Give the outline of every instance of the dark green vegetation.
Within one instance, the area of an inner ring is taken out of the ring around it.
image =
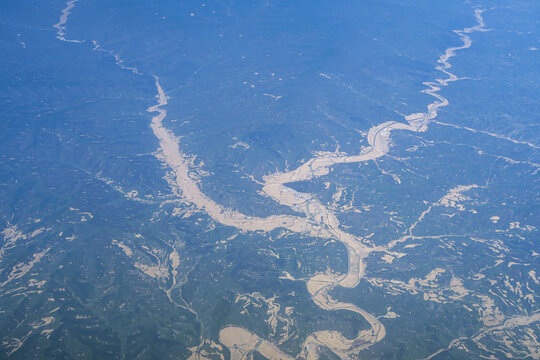
[[[369,325],[352,312],[322,310],[311,300],[304,281],[319,272],[347,272],[347,251],[341,243],[276,230],[269,233],[243,233],[220,224],[180,200],[167,181],[168,169],[156,157],[158,143],[149,126],[152,115],[145,110],[156,103],[155,74],[170,98],[164,125],[181,138],[180,149],[193,161],[192,176],[199,178],[202,191],[218,203],[250,215],[295,214],[258,193],[263,175],[294,168],[320,151],[340,151],[357,155],[366,144],[365,131],[385,121],[404,121],[401,115],[423,111],[433,99],[422,92],[422,83],[442,76],[434,67],[441,52],[459,42],[452,30],[474,25],[473,10],[466,4],[439,1],[399,2],[258,2],[246,4],[123,1],[117,2],[78,0],[67,19],[65,38],[84,43],[60,41],[52,25],[58,22],[64,2],[10,1],[0,4],[0,63],[0,302],[0,359],[186,359],[201,342],[210,359],[229,356],[228,349],[219,350],[218,332],[226,325],[243,326],[292,355],[298,354],[306,337],[318,330],[337,330],[349,339]],[[386,338],[358,356],[371,359],[414,359],[426,357],[462,337],[467,351],[456,346],[435,359],[477,359],[480,355],[504,358],[506,352],[523,357],[538,349],[539,323],[487,333],[478,344],[473,337],[517,316],[531,317],[538,313],[540,267],[538,259],[538,176],[539,50],[538,5],[531,1],[507,2],[480,2],[489,32],[472,34],[473,46],[452,58],[453,72],[469,79],[453,83],[440,92],[451,101],[426,133],[393,132],[391,153],[375,162],[337,166],[326,176],[290,185],[296,190],[313,194],[336,213],[345,230],[380,246],[402,237],[420,217],[412,232],[415,237],[395,246],[391,263],[376,252],[367,259],[366,276],[355,289],[335,288],[333,298],[356,304],[379,318],[386,328]],[[462,192],[454,207],[439,202],[456,186],[475,184],[479,186]],[[271,327],[268,299],[279,305],[277,327]],[[113,53],[128,67],[135,67],[142,76],[118,65]],[[336,358],[329,350],[321,349],[321,359]],[[424,280],[435,269],[443,269],[433,280]]]

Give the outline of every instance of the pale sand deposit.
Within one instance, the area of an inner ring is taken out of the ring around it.
[[[288,172],[270,174],[264,177],[263,192],[282,205],[287,206],[305,216],[278,215],[266,217],[252,217],[224,207],[213,201],[200,190],[196,177],[190,174],[191,161],[179,150],[179,139],[162,124],[167,112],[161,108],[167,104],[167,97],[156,77],[158,104],[147,109],[158,114],[152,118],[151,127],[160,144],[160,158],[172,171],[173,177],[168,180],[174,192],[219,223],[245,231],[269,231],[279,228],[306,235],[340,241],[348,250],[349,266],[347,274],[328,273],[315,275],[309,279],[296,279],[286,272],[284,278],[296,281],[306,281],[308,290],[316,304],[327,310],[347,310],[355,312],[364,317],[370,325],[369,329],[359,332],[354,339],[348,339],[334,331],[319,331],[308,336],[299,357],[314,359],[319,357],[318,347],[326,346],[341,358],[347,358],[385,338],[385,328],[374,316],[354,305],[333,300],[329,293],[337,286],[352,288],[358,285],[364,274],[364,260],[371,252],[388,250],[391,246],[379,247],[369,246],[364,239],[342,231],[337,217],[313,196],[298,192],[284,185],[289,182],[303,181],[326,175],[334,165],[375,160],[387,154],[391,144],[391,134],[392,130],[426,131],[429,123],[434,121],[439,109],[448,105],[449,101],[438,93],[440,88],[460,79],[448,71],[451,67],[448,61],[457,51],[471,47],[471,40],[468,34],[477,31],[485,31],[481,10],[475,10],[477,26],[455,31],[463,42],[462,46],[449,48],[439,57],[437,69],[449,78],[424,83],[427,87],[423,92],[434,97],[435,101],[429,104],[425,113],[416,113],[404,116],[405,123],[391,121],[372,127],[367,134],[368,146],[355,156],[339,152],[329,153],[322,152],[296,169]],[[275,345],[240,327],[228,326],[220,331],[220,342],[229,348],[233,359],[247,358],[255,351],[270,359],[292,359]],[[71,0],[66,3],[58,22],[55,26],[57,39],[68,42],[84,42],[65,39],[67,19],[78,0]],[[536,313],[528,317],[516,317],[497,327],[492,331],[529,324],[539,320],[540,316]],[[29,264],[18,264],[10,275],[12,279],[27,272],[47,251],[38,253]],[[442,199],[438,205],[460,208],[458,202],[464,199],[459,192],[470,188],[459,188],[452,196]],[[97,43],[93,41],[95,51],[104,51],[115,58],[117,66],[140,75],[136,68],[126,67],[117,55],[100,47]],[[180,259],[175,250],[168,257],[172,270],[174,286]],[[272,301],[268,306],[269,322],[276,329],[275,317],[280,305]],[[168,276],[160,267],[144,266],[143,271],[153,277]],[[452,289],[459,297],[465,292],[460,279],[453,279]],[[207,353],[194,346],[192,358],[204,359]],[[494,134],[467,128],[462,129],[482,133],[518,143],[524,143]],[[14,352],[20,347],[30,333],[21,339],[13,339]],[[431,278],[436,278],[441,269],[436,269],[424,279],[431,283]],[[123,244],[117,243],[127,256],[132,256],[132,250]],[[238,143],[232,147],[250,149],[248,144]],[[397,314],[388,312],[386,318],[395,318]],[[41,332],[49,336],[53,329],[46,329]],[[51,321],[51,317],[42,319],[47,326]],[[282,96],[264,94],[277,100]],[[222,350],[220,345],[213,343],[211,347]],[[448,348],[460,343],[458,338]],[[319,74],[331,80],[331,75]],[[494,318],[502,322],[495,311]],[[411,243],[404,248],[420,245]],[[531,147],[539,148],[533,144],[525,143]],[[405,240],[400,238],[394,245]],[[415,283],[401,286],[407,288]],[[536,280],[536,273],[530,276]],[[336,196],[335,202],[342,196]]]
[[[404,117],[406,123],[390,121],[373,127],[367,132],[368,145],[357,155],[322,152],[294,170],[269,174],[263,178],[263,192],[277,202],[305,215],[305,217],[285,215],[275,215],[267,217],[253,217],[219,205],[202,192],[197,182],[190,175],[189,161],[179,148],[179,139],[162,124],[167,112],[163,109],[168,99],[156,76],[155,81],[157,92],[158,104],[147,109],[158,114],[152,118],[151,127],[160,144],[160,158],[172,171],[173,178],[169,182],[174,191],[187,202],[193,204],[219,223],[245,231],[261,231],[266,232],[279,228],[315,237],[335,239],[344,244],[348,251],[349,265],[347,274],[318,274],[307,281],[307,287],[315,303],[325,310],[347,310],[355,312],[364,317],[370,325],[370,329],[360,331],[354,339],[348,339],[334,331],[321,331],[314,333],[307,338],[300,356],[311,359],[318,358],[318,347],[325,346],[341,358],[346,358],[382,340],[385,336],[385,329],[378,319],[355,305],[336,301],[328,293],[337,286],[351,288],[357,286],[364,273],[364,260],[372,251],[385,251],[385,248],[368,246],[358,237],[343,231],[336,216],[312,195],[298,192],[284,185],[292,182],[305,181],[328,174],[332,166],[339,164],[362,162],[378,159],[388,153],[391,142],[390,133],[395,130],[406,130],[414,132],[425,132],[430,121],[436,118],[439,109],[448,105],[448,100],[438,93],[440,88],[460,79],[448,71],[451,67],[448,61],[457,51],[471,47],[471,39],[467,34],[477,31],[485,31],[481,10],[475,10],[477,26],[455,31],[463,42],[461,46],[448,48],[440,57],[436,68],[449,78],[424,83],[428,88],[422,92],[435,97],[435,101],[427,106],[427,112],[410,114]],[[230,349],[234,359],[240,359],[254,350],[271,359],[287,359],[291,357],[280,351],[277,347],[245,329],[229,326],[220,331],[220,341]]]
[[[75,40],[70,40],[65,38],[66,30],[65,26],[72,9],[74,8],[76,3],[79,0],[71,0],[66,3],[66,6],[63,10],[58,22],[53,27],[57,30],[57,34],[56,38],[62,41],[69,42],[73,42],[80,43],[83,41]]]

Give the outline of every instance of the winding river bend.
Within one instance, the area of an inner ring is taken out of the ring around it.
[[[277,172],[264,177],[262,190],[279,204],[287,206],[305,216],[277,215],[265,217],[253,217],[222,206],[202,192],[196,180],[190,177],[189,161],[179,148],[179,140],[172,131],[164,127],[163,120],[168,114],[164,108],[168,99],[156,76],[155,80],[158,103],[147,110],[157,114],[152,118],[151,127],[159,142],[161,160],[172,170],[173,178],[169,182],[174,192],[219,223],[245,231],[270,231],[277,228],[283,228],[293,232],[321,238],[335,239],[346,246],[348,253],[348,272],[342,275],[318,274],[307,280],[307,288],[316,304],[326,310],[348,310],[359,314],[370,324],[370,328],[359,332],[355,338],[349,339],[335,331],[319,331],[308,336],[298,357],[317,360],[320,346],[326,347],[341,358],[346,359],[382,340],[386,333],[385,328],[376,317],[353,304],[340,302],[331,298],[330,291],[336,287],[354,288],[358,285],[364,274],[365,267],[364,260],[371,252],[386,251],[389,247],[376,247],[368,245],[359,237],[341,230],[339,221],[334,213],[327,208],[312,195],[295,191],[284,184],[308,180],[328,174],[332,166],[339,164],[363,162],[377,159],[386,155],[389,151],[392,131],[399,130],[422,132],[427,130],[429,122],[436,118],[439,109],[448,105],[448,100],[439,94],[440,88],[460,79],[450,72],[451,65],[448,61],[460,50],[469,48],[472,42],[469,33],[480,31],[486,31],[481,10],[475,10],[475,17],[477,24],[472,27],[454,31],[464,43],[460,46],[450,47],[439,57],[436,68],[448,78],[423,83],[427,87],[423,92],[436,98],[427,107],[427,111],[404,116],[405,122],[386,122],[371,128],[367,135],[368,146],[358,155],[349,155],[342,153],[320,153],[294,170],[286,172]],[[241,359],[256,350],[270,359],[293,359],[288,355],[283,353],[273,344],[242,328],[230,326],[220,330],[220,341],[230,349],[233,359]]]

